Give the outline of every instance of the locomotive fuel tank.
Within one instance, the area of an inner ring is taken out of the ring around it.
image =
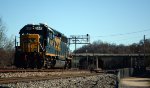
[[[56,63],[54,67],[57,68],[64,68],[66,63],[66,61],[64,60],[56,60]]]

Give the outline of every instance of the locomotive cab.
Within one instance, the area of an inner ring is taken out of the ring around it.
[[[43,55],[45,53],[40,51],[44,51],[43,48],[43,47],[40,40],[42,40],[40,34],[42,31],[42,29],[39,29],[42,27],[30,25],[27,25],[23,27],[20,31],[20,46],[17,45],[19,44],[14,44],[16,45],[15,48],[16,46],[15,54],[15,58],[14,65],[15,63],[16,67],[23,68],[42,68],[43,64],[44,64],[44,60]]]
[[[24,52],[29,52],[27,53],[32,52],[39,52],[39,43],[40,45],[39,40],[40,36],[37,34],[25,34],[27,35],[22,35],[20,39],[20,45],[23,53]]]

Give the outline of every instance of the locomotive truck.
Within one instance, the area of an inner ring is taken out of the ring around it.
[[[60,32],[52,28],[45,24],[39,23],[41,24],[28,24],[23,27],[20,31],[19,33],[20,37],[20,42],[17,42],[15,37],[15,54],[14,65],[19,68],[39,68],[37,69],[44,68],[71,68],[71,59],[69,56],[69,49],[67,44],[67,40],[68,40],[66,36]]]

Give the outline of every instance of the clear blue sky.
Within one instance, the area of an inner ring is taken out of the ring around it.
[[[12,36],[18,35],[19,30],[25,25],[29,23],[46,23],[53,28],[63,33],[67,36],[74,35],[79,35],[90,34],[91,38],[91,42],[95,41],[96,40],[100,40],[112,43],[121,44],[130,44],[139,42],[143,37],[144,33],[146,36],[146,38],[150,38],[150,0],[0,0],[0,16],[3,20],[6,25],[8,30],[7,35],[8,33],[8,36],[14,35]],[[136,32],[137,33],[132,33],[132,32]],[[119,34],[123,34],[124,35],[119,35]]]

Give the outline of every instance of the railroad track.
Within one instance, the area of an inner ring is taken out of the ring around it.
[[[14,77],[4,78],[0,78],[0,84],[6,84],[11,83],[24,82],[37,81],[48,80],[59,79],[66,78],[81,77],[91,76],[95,75],[99,75],[96,73],[92,73],[88,72],[90,73],[79,73],[65,74],[56,74],[50,75],[40,76],[36,76],[22,77]]]
[[[0,73],[8,73],[12,72],[10,73],[17,72],[61,72],[64,71],[62,72],[69,71],[89,71],[87,70],[72,69],[4,69],[0,68]]]
[[[71,69],[65,70],[67,69],[0,69],[0,84],[5,84],[12,83],[23,82],[36,81],[43,80],[58,79],[63,78],[78,77],[90,76],[99,74],[103,74],[105,72],[101,71],[101,73],[92,72],[92,73],[88,70]]]
[[[15,72],[54,72],[67,71],[64,69],[0,69],[0,73],[4,73]]]
[[[55,68],[53,72],[50,71],[54,69],[51,69],[46,72],[41,71],[35,72],[35,70],[39,70],[35,68],[34,73],[32,69],[27,69],[32,71],[25,72],[27,71],[23,69],[23,72],[18,72],[18,69],[17,72],[12,72],[12,73],[7,71],[6,73],[0,73],[0,87],[5,88],[24,88],[29,87],[33,88],[44,87],[57,87],[74,88],[78,88],[80,86],[84,88],[89,87],[94,87],[101,86],[105,87],[110,88],[110,85],[108,84],[112,84],[111,87],[114,88],[116,76],[111,74],[111,75],[109,74],[92,72],[92,74],[90,71],[76,70],[78,69],[72,70],[63,70],[57,69],[57,72]],[[44,68],[43,70],[45,71]]]

